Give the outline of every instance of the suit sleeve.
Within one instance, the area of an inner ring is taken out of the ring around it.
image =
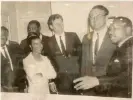
[[[85,72],[86,69],[85,68],[86,64],[85,66],[86,60],[86,52],[84,52],[86,49],[85,40],[84,42],[85,38],[85,36],[82,41],[82,50],[81,63],[81,74],[82,76],[85,75],[86,70]]]
[[[91,66],[88,64],[90,63],[89,60],[90,59],[89,56],[89,44],[90,46],[89,41],[87,37],[87,33],[83,38],[82,43],[82,50],[81,63],[81,76],[88,75],[92,75]]]
[[[127,52],[127,54],[123,57],[121,58],[124,60],[121,61],[120,68],[121,68],[119,73],[117,75],[111,76],[104,76],[98,77],[100,84],[106,87],[113,87],[111,86],[116,87],[127,88],[129,84],[130,85],[131,85],[130,82],[131,84],[130,80],[133,78],[131,78],[132,74],[131,76],[132,70],[132,60],[131,62],[132,57],[131,54],[132,50],[131,52]]]

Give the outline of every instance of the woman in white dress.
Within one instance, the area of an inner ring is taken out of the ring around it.
[[[42,48],[43,50],[43,44],[42,46],[41,40],[37,34],[33,32],[27,37],[28,43],[30,46],[32,51],[23,61],[25,71],[27,75],[28,83],[29,83],[28,90],[29,93],[42,94],[47,94],[51,93],[49,91],[49,80],[52,79],[56,78],[56,73],[48,58],[42,55],[41,54]],[[57,89],[55,88],[55,84],[51,84],[53,88],[52,89],[53,92],[57,91],[53,89]]]

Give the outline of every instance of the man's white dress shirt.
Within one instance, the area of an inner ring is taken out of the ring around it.
[[[94,31],[92,39],[92,47],[93,59],[93,63],[95,63],[95,44],[98,37],[99,34],[99,40],[98,44],[99,42],[98,47],[98,51],[99,51],[102,44],[105,36],[107,32],[107,28],[108,30],[107,26],[102,29],[98,31]],[[97,36],[97,34],[98,34],[98,35]]]
[[[60,38],[61,35],[61,38],[65,47],[66,50],[66,44],[65,33],[64,32],[60,35],[55,34],[55,37],[58,45],[62,53],[62,51],[63,51],[61,47]]]

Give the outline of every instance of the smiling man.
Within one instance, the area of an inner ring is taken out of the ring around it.
[[[133,43],[132,27],[132,23],[130,19],[126,17],[120,17],[122,16],[115,18],[112,25],[110,27],[110,36],[113,43],[117,45],[117,50],[114,54],[113,58],[112,59],[112,66],[110,66],[109,70],[114,69],[115,69],[118,67],[114,65],[117,65],[119,62],[119,72],[117,72],[116,76],[114,76],[111,81],[111,77],[110,79],[113,86],[112,87],[109,92],[112,96],[123,97],[131,97],[132,91],[132,59]],[[103,84],[108,83],[110,82],[108,81],[103,81]],[[101,78],[102,80],[105,78]]]
[[[79,60],[80,50],[79,50],[81,43],[76,33],[72,32],[65,32],[64,30],[64,26],[63,17],[61,15],[57,14],[54,14],[50,16],[48,20],[48,24],[49,28],[54,34],[49,40],[49,45],[51,53],[50,53],[52,61],[54,65],[54,66],[57,70],[57,77],[56,81],[57,87],[59,94],[76,94],[76,92],[74,88],[73,87],[73,80],[78,77],[79,77]]]

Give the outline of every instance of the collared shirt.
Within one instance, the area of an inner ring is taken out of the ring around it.
[[[133,37],[133,36],[130,36],[128,37],[122,41],[118,44],[118,47],[120,47],[128,40]]]
[[[58,45],[62,53],[62,50],[60,41],[60,37],[61,35],[61,38],[65,47],[66,50],[66,44],[65,33],[64,32],[60,35],[59,35],[55,34],[55,37]]]
[[[99,34],[99,39],[98,50],[98,52],[101,46],[105,36],[108,28],[106,27],[108,26],[105,27],[102,29],[98,31],[94,31],[92,41],[92,47],[93,59],[94,62],[95,58],[95,44]],[[97,36],[97,34],[98,34],[98,35]]]
[[[9,62],[11,66],[12,72],[13,70],[13,66],[12,61],[10,56],[6,45],[4,46],[5,50],[5,52],[4,51],[4,50],[1,46],[0,49],[0,51],[5,58],[6,58],[6,57],[5,53],[6,51],[9,61]]]

